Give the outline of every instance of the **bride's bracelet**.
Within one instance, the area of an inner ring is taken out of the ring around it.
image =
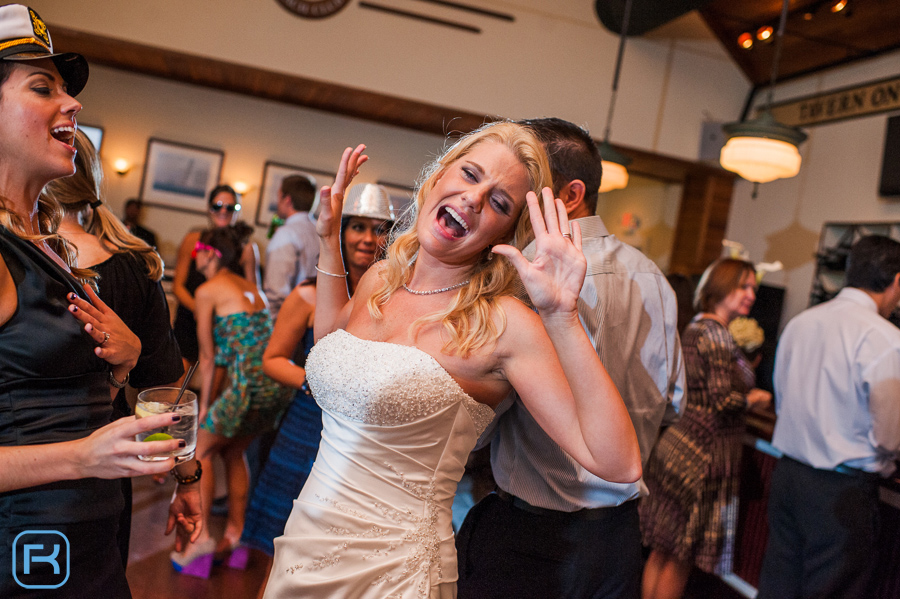
[[[338,274],[327,272],[321,269],[316,264],[315,269],[315,270],[324,275],[325,275],[338,278],[345,278],[347,277],[349,273],[348,271],[343,273],[344,274]]]

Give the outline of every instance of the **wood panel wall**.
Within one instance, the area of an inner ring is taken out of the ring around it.
[[[731,204],[731,200],[735,175],[726,171],[696,169],[685,174],[679,217],[677,222],[669,271],[690,275],[701,274],[708,265],[720,256]]]

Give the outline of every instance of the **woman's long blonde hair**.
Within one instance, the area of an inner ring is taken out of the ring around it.
[[[435,184],[451,165],[471,152],[477,145],[487,142],[500,143],[509,149],[526,169],[529,179],[529,188],[539,195],[543,187],[552,187],[549,163],[542,145],[528,129],[512,122],[504,121],[485,125],[455,142],[423,170],[413,202],[394,235],[388,251],[387,263],[380,273],[382,281],[366,304],[373,318],[380,319],[382,315],[381,308],[400,287],[409,281],[419,248],[416,226],[419,212]],[[460,289],[446,309],[421,317],[412,324],[413,328],[439,321],[450,338],[442,350],[448,353],[457,352],[463,356],[495,342],[506,327],[506,317],[497,299],[505,295],[512,295],[518,281],[517,272],[508,260],[498,255],[490,260],[490,248],[486,248],[483,259],[473,266],[469,274],[470,283]],[[523,206],[517,222],[507,242],[521,250],[531,241],[533,235],[527,206]],[[494,323],[496,315],[499,326]]]
[[[75,140],[77,153],[75,161],[76,171],[73,176],[54,180],[46,186],[41,196],[60,205],[65,212],[70,214],[86,213],[89,206],[93,206],[93,215],[89,222],[84,225],[86,232],[95,236],[100,240],[103,246],[115,254],[133,253],[144,262],[149,278],[154,281],[159,281],[163,273],[163,263],[156,250],[129,232],[124,225],[102,202],[103,173],[100,161],[92,144],[84,133],[77,130]]]

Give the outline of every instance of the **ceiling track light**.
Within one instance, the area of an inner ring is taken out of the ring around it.
[[[742,49],[748,50],[752,48],[754,44],[754,40],[753,36],[748,32],[743,32],[738,38],[738,44]]]
[[[723,128],[727,141],[720,154],[720,163],[723,168],[736,173],[745,179],[754,183],[753,198],[757,195],[758,184],[768,182],[780,178],[794,177],[799,171],[801,161],[798,146],[808,137],[802,130],[776,122],[771,112],[775,84],[790,0],[784,0],[776,38],[770,85],[765,106],[757,118],[747,121],[726,124]]]
[[[830,9],[832,13],[837,13],[843,11],[847,6],[849,0],[835,0],[831,5]]]
[[[759,41],[765,42],[770,41],[773,35],[774,30],[772,26],[765,25],[761,27],[757,30],[756,37]]]

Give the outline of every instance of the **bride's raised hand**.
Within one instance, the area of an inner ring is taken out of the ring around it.
[[[358,172],[359,167],[368,160],[368,156],[364,154],[365,144],[360,144],[355,149],[349,147],[344,150],[334,182],[331,186],[323,186],[320,191],[320,211],[316,224],[317,233],[324,240],[334,240],[339,248],[340,224],[344,195],[352,180]]]
[[[564,203],[554,198],[550,188],[543,188],[542,195],[544,205],[543,218],[536,195],[530,190],[526,196],[529,215],[535,236],[535,257],[530,263],[516,248],[508,245],[498,245],[493,248],[493,252],[506,256],[517,270],[534,306],[542,316],[560,313],[571,315],[575,313],[577,301],[585,276],[587,263],[581,249],[581,231],[577,223],[572,223],[571,231]]]

